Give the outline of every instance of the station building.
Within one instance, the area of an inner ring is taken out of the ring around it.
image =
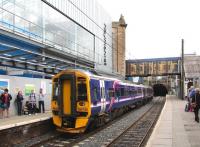
[[[47,110],[50,110],[51,90],[51,82],[50,77],[60,71],[69,68],[89,68],[98,70],[102,72],[109,73],[119,72],[113,67],[114,58],[113,60],[112,35],[112,21],[109,15],[96,0],[85,0],[83,1],[73,0],[2,0],[0,2],[0,83],[0,89],[2,90],[6,87],[8,88],[13,97],[11,104],[11,115],[16,114],[14,99],[18,91],[22,90],[25,96],[24,103],[27,99],[31,89],[34,89],[37,94],[39,92],[39,88],[43,88],[46,94],[46,99],[45,104]],[[125,20],[124,23],[121,27],[126,27]]]

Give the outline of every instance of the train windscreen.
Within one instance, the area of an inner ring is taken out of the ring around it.
[[[78,100],[82,100],[86,101],[87,99],[87,90],[86,79],[81,77],[81,79],[79,76],[78,81]]]

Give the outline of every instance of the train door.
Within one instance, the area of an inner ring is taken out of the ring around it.
[[[76,112],[74,111],[76,110],[75,105],[76,100],[75,97],[76,97],[75,94],[75,75],[64,75],[60,77],[61,82],[60,80],[62,87],[61,85],[61,90],[62,96],[61,94],[62,100],[62,114],[65,116],[70,116],[75,115]]]
[[[100,80],[100,88],[101,102],[101,113],[105,112],[106,107],[106,103],[105,90],[105,84],[104,80]]]
[[[69,80],[63,80],[63,88],[62,86],[63,90],[62,88],[63,94],[63,111],[64,115],[70,115],[71,113],[71,99],[70,101],[71,95],[71,81]]]

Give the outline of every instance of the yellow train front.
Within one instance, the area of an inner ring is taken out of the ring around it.
[[[73,70],[69,70],[63,71],[59,73],[53,77],[53,81],[52,104],[53,122],[56,126],[57,130],[70,133],[80,133],[85,132],[86,129],[95,126],[99,126],[103,125],[108,121],[116,117],[117,116],[121,115],[121,112],[125,112],[130,109],[134,106],[138,104],[145,103],[153,97],[153,92],[151,87],[140,85],[136,85],[127,81],[117,79],[112,77],[102,76],[88,71],[72,69]]]
[[[84,132],[88,123],[89,118],[91,113],[90,102],[89,81],[89,77],[83,72],[75,70],[66,70],[68,71],[63,71],[53,77],[53,84],[52,101],[51,105],[53,114],[53,122],[57,127],[58,130],[61,131],[73,133],[77,133]]]

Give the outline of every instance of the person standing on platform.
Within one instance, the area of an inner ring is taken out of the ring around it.
[[[19,91],[16,98],[18,111],[18,115],[21,115],[22,113],[22,103],[24,98],[23,97],[22,91]]]
[[[195,94],[195,90],[194,86],[191,86],[189,90],[189,98],[192,98]]]
[[[193,112],[193,108],[191,107],[192,97],[196,96],[195,95],[195,90],[194,86],[191,86],[189,89],[188,95],[189,109],[190,112]]]
[[[5,110],[6,112],[7,115],[5,116],[8,118],[9,117],[9,113],[10,101],[12,100],[12,96],[8,93],[8,89],[6,88],[4,91],[4,93],[2,93],[1,98],[3,106],[3,114]],[[4,113],[3,116],[4,118]]]
[[[198,88],[196,88],[195,91],[195,93],[192,97],[192,103],[195,103],[194,110],[195,117],[195,121],[199,123],[199,118],[198,114],[200,106],[200,89]]]
[[[29,102],[31,106],[31,113],[36,113],[36,96],[33,89],[32,91],[31,89],[31,92],[29,96]]]
[[[44,89],[40,88],[39,94],[38,98],[39,96],[39,111],[41,114],[41,106],[42,108],[43,113],[45,113],[44,101],[44,97],[43,90]]]
[[[0,119],[3,118],[3,108],[4,110],[3,103],[1,97],[0,98]]]

